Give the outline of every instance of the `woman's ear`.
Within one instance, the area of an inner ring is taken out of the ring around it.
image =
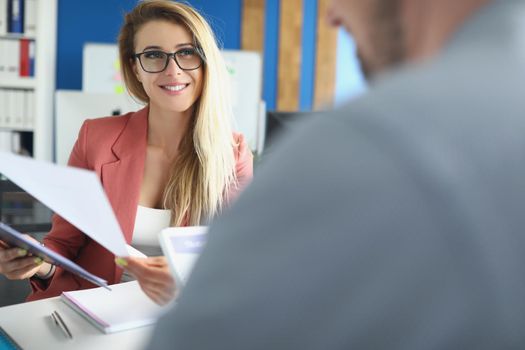
[[[142,83],[141,80],[138,70],[137,60],[131,59],[130,58],[130,63],[132,67],[133,72],[135,75],[137,79],[140,83]]]

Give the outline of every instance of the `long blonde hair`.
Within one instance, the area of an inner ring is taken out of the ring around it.
[[[149,102],[149,98],[133,72],[133,60],[135,35],[142,25],[152,20],[165,20],[185,27],[193,36],[195,45],[201,52],[204,57],[202,94],[195,103],[193,120],[181,143],[178,157],[172,166],[170,176],[163,195],[163,206],[172,212],[172,226],[205,224],[220,212],[228,201],[228,191],[238,184],[235,173],[234,141],[232,134],[232,113],[229,78],[224,61],[217,45],[214,34],[206,20],[194,9],[187,4],[163,0],[146,0],[139,3],[131,12],[127,14],[119,35],[119,49],[123,78],[130,93],[143,102]]]

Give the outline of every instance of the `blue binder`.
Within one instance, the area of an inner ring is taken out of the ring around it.
[[[8,32],[13,33],[18,33],[22,34],[23,32],[24,2],[23,0],[8,0]]]
[[[29,253],[36,257],[40,257],[44,261],[60,267],[98,286],[111,290],[108,286],[107,281],[90,273],[72,261],[45,247],[40,245],[40,243],[27,238],[19,232],[4,223],[0,222],[0,240],[9,247],[16,247],[24,249]]]
[[[21,347],[3,330],[0,326],[0,350],[21,350]]]

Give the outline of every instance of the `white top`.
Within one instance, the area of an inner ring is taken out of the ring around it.
[[[171,216],[171,211],[169,210],[150,208],[138,205],[131,245],[142,253],[148,256],[157,256],[162,255],[162,253],[159,242],[158,235],[162,230],[170,226]],[[127,282],[135,279],[125,271],[124,272],[121,278],[121,282]]]
[[[138,205],[134,228],[132,242],[132,246],[159,246],[158,235],[160,231],[170,226],[171,216],[171,210],[150,208]]]

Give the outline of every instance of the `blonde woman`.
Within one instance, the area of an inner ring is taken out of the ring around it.
[[[124,80],[131,94],[146,104],[145,109],[121,116],[88,120],[83,124],[69,160],[69,165],[94,170],[100,177],[123,231],[128,244],[160,252],[156,237],[159,230],[168,226],[202,225],[221,212],[252,178],[252,156],[242,136],[231,132],[232,115],[227,86],[228,78],[224,63],[210,27],[200,14],[187,5],[175,2],[158,0],[140,2],[125,18],[119,37],[119,48]],[[43,239],[45,245],[113,284],[124,280],[122,267],[137,279],[145,293],[155,302],[162,304],[172,299],[176,290],[164,257],[115,259],[113,255],[59,216],[54,215],[52,231]],[[0,272],[12,279],[30,278],[33,291],[28,301],[59,295],[62,291],[89,288],[94,285],[60,268],[34,260],[18,249],[0,250]]]

